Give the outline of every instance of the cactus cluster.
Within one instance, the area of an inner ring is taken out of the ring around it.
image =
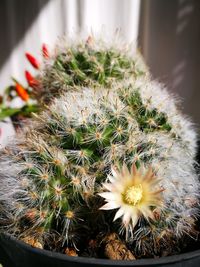
[[[177,107],[178,103],[160,83],[151,80],[142,63],[136,68],[136,59],[128,53],[120,49],[96,45],[89,40],[85,44],[81,43],[74,47],[56,49],[56,55],[48,60],[40,76],[41,84],[41,96],[48,101],[47,94],[42,93],[48,90],[50,97],[58,95],[42,114],[36,115],[29,126],[2,153],[0,162],[1,170],[0,176],[1,188],[0,200],[1,206],[1,224],[6,231],[34,246],[61,251],[66,247],[74,247],[79,255],[89,255],[89,245],[93,239],[98,244],[92,255],[98,257],[102,256],[100,245],[108,233],[116,233],[137,258],[160,256],[179,252],[185,237],[194,237],[196,233],[195,224],[198,213],[198,205],[199,183],[195,168],[196,134],[190,121],[181,114]]]

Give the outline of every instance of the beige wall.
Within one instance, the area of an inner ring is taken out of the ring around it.
[[[141,0],[141,10],[140,29],[139,44],[143,54],[149,66],[154,77],[165,83],[171,91],[179,95],[182,99],[184,112],[190,115],[196,123],[200,125],[200,0]]]

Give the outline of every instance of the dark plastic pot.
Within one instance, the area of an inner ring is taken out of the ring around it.
[[[99,259],[78,257],[70,257],[62,254],[34,248],[10,236],[6,235],[1,235],[0,246],[0,260],[4,267],[64,267],[89,267],[96,266],[94,267],[110,266],[108,267],[116,266],[120,267],[133,266],[146,266],[150,267],[154,266],[195,267],[200,267],[200,249],[195,251],[182,254],[174,256],[170,256],[156,259],[145,259],[134,261],[115,261],[103,259]]]

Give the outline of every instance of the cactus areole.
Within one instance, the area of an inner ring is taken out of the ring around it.
[[[48,56],[40,66],[38,97],[45,103],[44,111],[34,116],[29,125],[0,153],[0,179],[1,187],[0,198],[2,242],[3,246],[12,248],[15,242],[17,250],[16,258],[20,250],[27,255],[38,255],[30,265],[24,257],[24,267],[44,261],[44,266],[61,266],[66,260],[70,266],[102,265],[133,266],[159,266],[180,263],[184,266],[198,266],[190,264],[190,257],[199,263],[199,252],[186,254],[182,257],[181,253],[198,244],[199,182],[195,160],[197,144],[195,131],[191,122],[179,111],[177,99],[170,95],[165,87],[152,79],[139,54],[134,52],[131,46],[124,46],[118,43],[107,44],[90,36],[86,41],[80,41],[76,43],[62,42],[55,50],[55,55],[48,50]],[[54,259],[50,258],[51,252],[56,252]]]

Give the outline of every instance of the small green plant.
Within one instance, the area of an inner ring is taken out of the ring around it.
[[[95,46],[90,39],[83,46],[82,42],[76,46],[58,49],[56,55],[47,62],[40,77],[40,96],[48,102],[48,96],[42,93],[48,91],[50,96],[55,98],[42,114],[36,115],[30,126],[1,154],[1,192],[2,226],[9,233],[34,246],[60,251],[73,247],[79,255],[86,255],[98,257],[110,257],[107,251],[107,242],[103,250],[101,246],[111,238],[110,234],[115,233],[136,258],[159,256],[181,252],[185,239],[195,235],[195,224],[198,213],[199,182],[195,169],[196,135],[190,122],[177,109],[176,102],[160,84],[151,80],[147,72],[139,71],[135,60],[129,53],[117,48],[106,48],[99,44]],[[91,246],[91,240],[95,241],[95,246]]]

